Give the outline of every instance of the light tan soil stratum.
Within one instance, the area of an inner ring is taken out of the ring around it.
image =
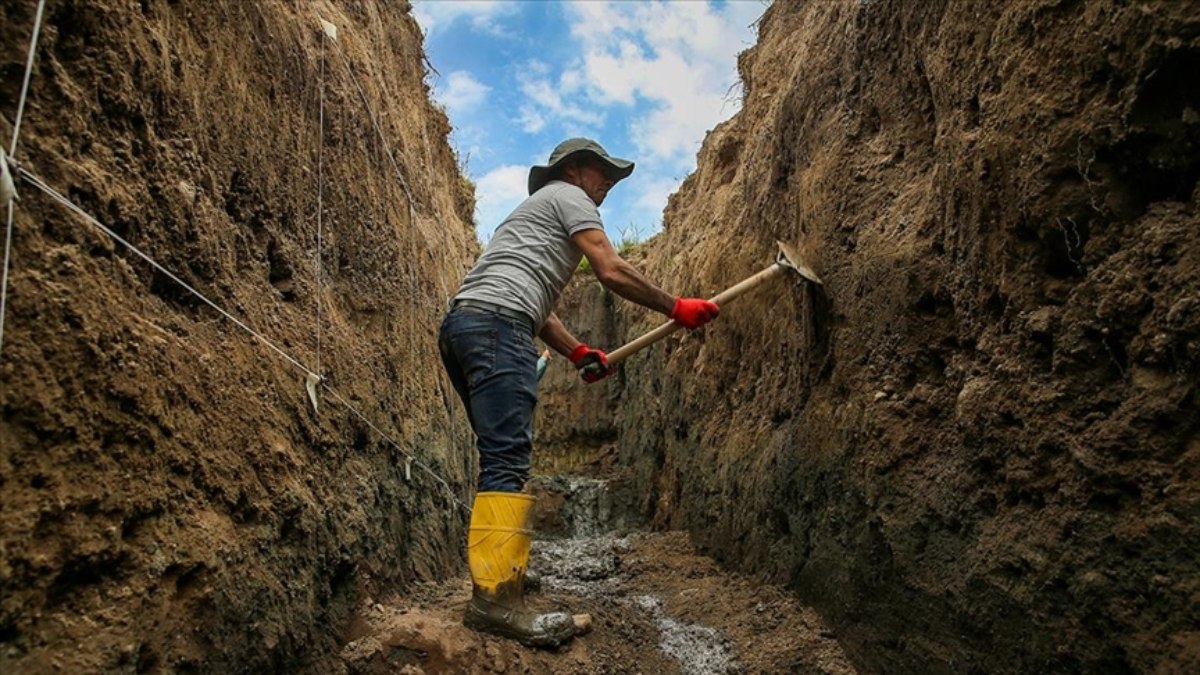
[[[607,535],[586,539],[536,542],[532,565],[549,571],[549,563],[563,555],[575,563],[575,569],[547,578],[544,592],[530,596],[532,605],[540,609],[591,613],[594,631],[557,650],[534,650],[463,627],[461,614],[470,596],[470,581],[464,578],[414,587],[404,594],[365,604],[351,630],[339,664],[321,664],[325,668],[365,674],[402,673],[746,673],[856,673],[822,620],[783,589],[721,570],[711,559],[695,554],[687,534],[680,532],[640,533],[619,537]]]

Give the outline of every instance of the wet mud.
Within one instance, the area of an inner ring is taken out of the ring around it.
[[[599,506],[612,502],[602,480],[574,477],[535,480],[541,501],[560,498],[580,529],[534,540],[530,566],[542,575],[544,589],[528,597],[531,604],[542,609],[591,613],[593,631],[556,650],[533,650],[464,628],[460,619],[470,595],[469,581],[461,578],[438,584],[428,584],[365,606],[335,668],[351,673],[401,672],[664,673],[695,675],[782,672],[821,673],[855,673],[832,632],[812,609],[801,606],[786,590],[723,570],[710,559],[697,555],[686,533],[613,529],[612,522],[578,515],[609,512]]]

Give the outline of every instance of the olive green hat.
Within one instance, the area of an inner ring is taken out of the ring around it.
[[[587,153],[594,156],[604,162],[610,169],[609,174],[615,182],[628,177],[634,170],[634,162],[610,156],[600,144],[593,140],[585,138],[573,138],[562,142],[552,151],[547,165],[536,165],[531,167],[528,180],[528,189],[530,196],[545,185],[554,169],[560,165],[573,155],[580,153]]]

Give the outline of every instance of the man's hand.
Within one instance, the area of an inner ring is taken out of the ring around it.
[[[586,383],[593,383],[605,378],[614,373],[615,369],[608,365],[606,352],[591,348],[585,344],[581,344],[572,351],[569,357],[572,363],[579,369],[581,377]]]
[[[669,317],[686,328],[693,329],[702,326],[718,316],[720,309],[716,303],[700,298],[687,298],[679,297],[676,301]]]

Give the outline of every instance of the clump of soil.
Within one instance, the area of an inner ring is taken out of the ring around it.
[[[761,20],[758,46],[742,55],[743,111],[708,135],[696,170],[668,204],[663,233],[647,243],[643,270],[674,292],[710,296],[768,264],[778,238],[805,248],[825,282],[821,291],[789,279],[729,305],[711,326],[639,353],[589,396],[611,414],[616,465],[633,477],[646,516],[659,526],[687,528],[702,548],[730,566],[786,582],[833,623],[851,659],[868,672],[1190,672],[1200,667],[1196,596],[1200,589],[1200,215],[1200,99],[1186,78],[1200,62],[1195,3],[1050,2],[920,3],[846,2],[775,3]],[[580,283],[562,316],[570,327],[597,315],[620,345],[662,320]],[[547,379],[546,397],[569,397],[568,384]],[[552,438],[567,435],[547,416],[540,431]]]
[[[48,3],[17,155],[24,166],[311,369],[363,415],[352,413],[323,389],[319,413],[308,403],[302,372],[136,256],[25,184],[18,202],[0,385],[0,672],[217,671],[286,671],[339,646],[334,635],[372,585],[438,578],[460,568],[464,494],[453,494],[415,465],[408,480],[404,455],[414,455],[454,485],[465,485],[473,459],[463,417],[453,416],[433,341],[445,299],[475,250],[471,197],[445,139],[450,125],[428,99],[419,29],[404,3],[291,3],[277,0],[182,3],[81,0]],[[0,1],[0,110],[15,111],[36,2]],[[318,165],[321,50],[325,50],[323,164]],[[323,180],[321,280],[317,282],[318,173]],[[319,16],[339,27],[338,45],[323,41]],[[7,147],[13,120],[0,122]]]

